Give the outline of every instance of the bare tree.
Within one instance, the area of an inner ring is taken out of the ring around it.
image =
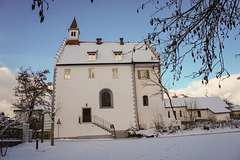
[[[34,108],[34,107],[39,106],[44,108],[42,109],[47,109],[51,107],[51,101],[50,99],[52,94],[52,90],[46,82],[45,82],[47,79],[46,75],[51,72],[47,70],[34,72],[30,69],[32,68],[24,69],[21,67],[16,78],[16,79],[18,83],[17,87],[14,88],[15,92],[15,96],[17,99],[13,104],[14,107],[24,112],[28,115],[28,121],[30,120],[33,114]]]
[[[159,64],[157,65],[153,65],[152,68],[152,76],[149,77],[149,81],[147,81],[142,85],[145,86],[158,86],[159,88],[159,92],[152,94],[154,95],[158,95],[160,94],[162,96],[162,100],[165,93],[168,98],[171,108],[174,114],[174,110],[170,94],[169,95],[169,91],[166,86],[165,84],[164,86],[162,79],[165,73],[166,72],[161,72],[161,67],[162,63],[161,62],[161,58],[160,56],[147,40],[145,40],[146,50],[149,49],[151,50],[153,54],[159,62]],[[175,120],[177,120],[177,118],[175,114],[174,115]]]
[[[197,118],[197,116],[196,112],[198,104],[197,105],[197,100],[194,98],[187,98],[189,99],[184,99],[184,103],[186,107],[186,111],[187,115],[185,113],[185,117],[189,120],[190,124],[193,124]]]
[[[240,19],[239,20],[240,15],[239,0],[192,0],[188,1],[178,0],[166,0],[166,3],[158,0],[148,0],[137,9],[138,12],[151,4],[156,8],[151,16],[150,24],[154,27],[153,32],[148,34],[148,41],[154,46],[159,47],[162,64],[162,71],[170,70],[173,74],[173,81],[179,81],[183,66],[183,60],[187,55],[191,55],[194,63],[200,63],[201,67],[188,76],[192,78],[198,77],[202,77],[202,83],[208,84],[209,75],[213,72],[213,68],[219,67],[217,72],[215,74],[217,78],[222,77],[223,73],[229,74],[224,65],[223,51],[224,47],[224,40],[229,37],[229,32],[234,29],[239,29]],[[166,17],[161,17],[166,14],[166,10],[170,11],[172,14]]]
[[[47,9],[48,11],[49,7],[49,3],[48,0],[33,0],[32,6],[32,10],[35,10],[37,6],[38,10],[39,8],[39,15],[41,24],[43,22],[45,18],[44,14],[44,10]],[[53,1],[55,0],[51,0]]]
[[[159,110],[156,110],[152,112],[153,118],[153,122],[156,129],[156,130],[160,130],[163,129],[164,125],[164,123],[163,119],[162,114]]]

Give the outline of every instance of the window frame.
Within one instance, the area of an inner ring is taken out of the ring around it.
[[[115,61],[122,61],[122,53],[115,53]]]
[[[138,70],[138,79],[143,80],[151,79],[150,78],[149,70]],[[143,75],[146,74],[145,76]],[[144,73],[145,72],[147,73]]]
[[[104,88],[106,89],[102,89],[99,93],[99,105],[100,109],[109,109],[114,108],[113,95],[112,91],[110,89]],[[110,97],[109,98],[108,100],[110,101],[110,105],[104,106],[103,103],[103,95],[104,93],[108,93]]]
[[[122,61],[122,50],[112,50],[112,51],[114,54],[114,60],[117,61]]]
[[[168,111],[168,118],[171,118],[170,111]]]
[[[118,79],[119,77],[119,75],[118,68],[112,68],[112,78],[114,79]]]
[[[90,51],[87,51],[88,57],[88,61],[96,61],[97,57],[97,54],[98,50],[94,50]]]
[[[89,68],[88,71],[88,78],[90,79],[94,79],[95,77],[95,68]]]
[[[201,115],[201,111],[199,109],[197,112],[198,117],[203,117]]]
[[[70,80],[71,78],[71,69],[64,69],[64,80]]]
[[[147,95],[144,95],[143,98],[143,106],[149,106],[149,99]]]
[[[96,53],[89,53],[88,56],[88,61],[96,61]]]

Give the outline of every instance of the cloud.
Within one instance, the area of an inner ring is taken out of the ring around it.
[[[238,74],[232,75],[228,78],[221,81],[220,80],[221,88],[218,87],[219,81],[219,79],[214,78],[210,80],[208,85],[202,85],[201,81],[193,81],[189,86],[188,84],[187,88],[175,90],[170,90],[170,92],[173,96],[173,94],[179,95],[183,94],[194,97],[202,97],[206,95],[211,96],[218,96],[226,98],[231,102],[235,104],[240,104],[240,80],[237,80],[238,77],[240,77],[240,73]]]
[[[12,110],[12,103],[14,99],[14,92],[13,88],[17,85],[17,83],[15,79],[15,75],[6,67],[0,67],[0,101],[0,111],[3,111],[5,114],[10,116],[13,115]]]

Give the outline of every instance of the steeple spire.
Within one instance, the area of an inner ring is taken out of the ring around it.
[[[79,29],[76,21],[75,16],[74,19],[69,29]]]
[[[67,43],[67,44],[72,45],[79,45],[79,39],[80,31],[77,24],[75,16],[74,19],[69,29],[68,28],[69,35],[69,39]]]

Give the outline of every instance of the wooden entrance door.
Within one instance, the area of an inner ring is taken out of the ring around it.
[[[91,122],[91,108],[84,108],[82,109],[83,117],[83,122]]]

